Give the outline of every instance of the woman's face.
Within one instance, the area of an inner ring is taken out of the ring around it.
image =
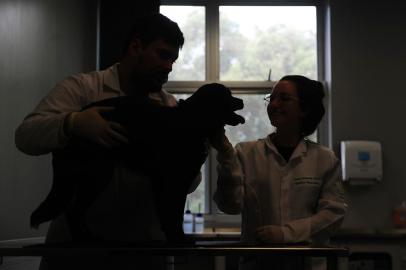
[[[274,87],[270,96],[270,100],[267,109],[268,116],[272,125],[278,129],[289,130],[294,130],[299,132],[304,114],[300,106],[300,101],[295,84],[293,82],[286,80],[280,80]]]

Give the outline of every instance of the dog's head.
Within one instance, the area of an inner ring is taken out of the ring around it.
[[[194,94],[185,101],[190,109],[194,111],[195,119],[201,125],[214,128],[219,126],[230,125],[235,126],[244,123],[246,119],[234,112],[242,109],[244,105],[243,100],[232,96],[230,90],[222,84],[213,83],[204,85],[197,90]]]

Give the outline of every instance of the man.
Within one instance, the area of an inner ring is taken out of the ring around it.
[[[117,123],[104,120],[100,113],[113,109],[108,107],[94,107],[81,111],[86,105],[102,99],[127,95],[143,97],[147,96],[166,106],[176,106],[176,99],[161,88],[166,81],[184,41],[183,35],[177,24],[161,14],[153,14],[138,19],[125,47],[125,51],[121,61],[105,70],[72,76],[57,84],[54,88],[24,120],[15,133],[16,146],[24,153],[32,155],[46,154],[65,146],[71,136],[76,136],[108,148],[113,148],[128,143],[123,127]],[[116,160],[114,166],[114,173],[109,185],[89,209],[86,222],[94,234],[111,241],[127,241],[145,243],[165,241],[165,236],[161,230],[159,221],[155,211],[149,178],[129,166],[124,161]],[[58,243],[71,241],[65,218],[63,215],[51,222],[46,239],[46,243]],[[200,174],[190,190],[194,190],[200,182]],[[49,258],[43,262],[42,268],[52,264]],[[106,266],[105,260],[101,265]],[[150,262],[157,261],[151,258]],[[90,262],[94,268],[94,262]]]

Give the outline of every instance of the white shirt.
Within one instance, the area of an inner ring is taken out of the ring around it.
[[[63,131],[63,127],[66,116],[69,112],[79,111],[85,106],[91,103],[108,98],[122,96],[126,94],[120,89],[118,74],[118,63],[105,70],[97,71],[70,76],[56,85],[40,102],[34,110],[26,116],[23,122],[17,129],[15,133],[15,138],[16,146],[23,152],[30,155],[39,155],[49,153],[55,149],[64,147],[68,140]],[[162,91],[150,94],[150,98],[160,101],[164,106],[177,106],[177,101],[173,96],[162,90]]]
[[[240,143],[228,154],[219,153],[218,158],[220,164],[218,168],[219,172],[218,185],[214,198],[221,210],[227,213],[234,214],[242,212],[242,241],[251,243],[255,243],[255,232],[258,227],[268,225],[280,226],[283,233],[283,242],[290,243],[306,241],[315,244],[325,244],[332,231],[340,225],[347,210],[344,198],[341,180],[340,163],[333,152],[327,148],[307,140],[301,140],[287,163],[280,154],[271,140],[272,134],[266,138],[255,141]]]
[[[117,63],[106,70],[71,76],[57,84],[41,101],[32,113],[28,115],[17,129],[15,135],[16,146],[24,153],[32,155],[39,155],[49,153],[56,149],[64,147],[68,140],[63,130],[64,121],[68,113],[76,111],[93,102],[108,98],[126,95],[119,86]],[[150,182],[148,178],[132,168],[126,167],[123,163],[116,162],[113,177],[108,186],[101,194],[88,211],[87,220],[92,232],[108,240],[117,240],[137,242],[165,240],[155,211]],[[66,232],[66,224],[63,216],[54,221],[50,228],[47,241],[70,241],[70,236]],[[163,90],[159,92],[150,94],[150,98],[154,99],[166,106],[176,106],[178,101],[172,96]],[[190,192],[197,187],[201,179],[200,174],[195,180]]]

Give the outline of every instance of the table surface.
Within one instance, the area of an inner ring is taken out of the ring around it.
[[[237,255],[273,255],[329,257],[329,256],[340,257],[345,257],[349,255],[348,249],[335,247],[311,247],[302,245],[254,246],[245,244],[235,241],[197,241],[195,245],[191,246],[164,246],[142,245],[129,244],[111,245],[73,245],[69,244],[47,245],[43,244],[43,238],[30,238],[26,239],[20,239],[5,241],[0,241],[0,256],[81,256],[122,255],[166,255],[170,256],[187,255],[209,255],[214,256]]]

